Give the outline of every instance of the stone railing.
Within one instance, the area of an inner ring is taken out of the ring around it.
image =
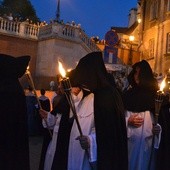
[[[85,33],[80,27],[57,23],[54,23],[47,25],[43,27],[40,27],[39,34],[39,38],[40,40],[45,39],[47,39],[51,37],[55,37],[63,39],[66,39],[72,41],[76,41],[78,43],[82,43],[82,45],[84,45],[91,51],[100,51],[100,50],[97,46]]]
[[[38,39],[39,27],[39,26],[27,23],[28,22],[19,22],[11,21],[1,18],[0,19],[0,33],[16,36],[20,36],[21,38],[25,38]]]
[[[77,26],[73,26],[65,24],[62,24],[55,22],[51,24],[43,26],[39,26],[32,24],[27,23],[29,22],[19,22],[11,21],[1,18],[0,19],[0,33],[5,34],[7,34],[13,36],[18,36],[22,38],[27,38],[34,39],[39,40],[37,39],[43,40],[41,39],[57,38],[64,39],[72,41],[76,41],[77,43],[81,43],[86,48],[90,50],[88,51],[100,51],[100,50],[97,46],[85,33],[81,28]]]

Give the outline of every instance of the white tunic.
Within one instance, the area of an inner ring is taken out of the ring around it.
[[[152,148],[152,141],[153,135],[152,131],[153,127],[153,119],[150,112],[148,111],[138,113],[134,113],[127,111],[126,114],[127,133],[128,141],[128,150],[129,166],[129,170],[148,170],[149,163],[151,150]],[[131,115],[134,115],[132,114],[137,114],[144,119],[144,124],[138,128],[131,126],[128,125],[128,120]],[[159,145],[160,137],[158,141],[158,139],[155,140],[155,143]]]
[[[71,130],[69,147],[68,164],[68,170],[90,170],[89,161],[94,162],[92,161],[96,161],[97,154],[96,152],[97,148],[96,143],[96,138],[94,124],[94,107],[93,109],[94,101],[94,94],[91,93],[82,100],[81,100],[83,95],[81,91],[79,94],[77,99],[75,99],[75,105],[80,125],[82,129],[83,135],[89,136],[90,140],[90,146],[89,153],[90,157],[87,157],[87,155],[83,149],[82,149],[78,140],[74,140],[80,135],[79,133],[76,122],[74,120],[73,125]],[[49,145],[47,150],[45,162],[44,170],[51,170],[51,168],[55,152],[58,133],[59,126],[61,118],[61,114],[57,114],[57,117],[55,117],[49,113],[48,116],[47,121],[49,126],[54,125],[54,122],[56,122],[54,128],[52,140]]]

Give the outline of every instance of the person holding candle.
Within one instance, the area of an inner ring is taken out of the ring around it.
[[[155,134],[160,136],[161,127],[157,124],[153,126],[154,122],[154,117],[155,99],[158,89],[158,85],[156,80],[153,75],[152,70],[148,62],[144,60],[140,61],[142,62],[135,63],[131,72],[128,77],[129,84],[130,86],[127,91],[123,93],[124,104],[126,111],[126,123],[127,127],[128,145],[129,170],[148,170],[155,169],[155,163],[153,159],[155,155],[152,155],[152,147],[158,148],[159,143],[161,138],[158,138],[158,145],[156,146],[152,144],[153,136]],[[157,140],[155,140],[156,145]]]
[[[20,84],[19,80],[24,74],[30,60],[30,56],[15,57],[3,54],[0,54],[0,94],[1,98],[0,107],[0,116],[1,114],[0,121],[0,170],[30,170],[29,155],[29,146],[28,133],[27,122],[26,101],[24,91]]]
[[[73,112],[70,110],[70,106],[67,101],[66,96],[62,96],[57,104],[51,113],[49,112],[45,112],[44,110],[40,110],[40,113],[43,119],[46,119],[49,127],[53,127],[53,136],[46,153],[46,157],[44,165],[44,170],[91,170],[91,166],[95,166],[96,156],[96,144],[95,135],[93,107],[94,98],[94,94],[82,88],[81,85],[74,83],[74,76],[73,71],[69,73],[69,77],[71,82],[72,87],[71,89],[71,93],[77,114],[78,120],[79,120],[83,136],[80,136],[74,116]],[[43,123],[44,127],[47,126]],[[88,155],[87,151],[88,149]]]

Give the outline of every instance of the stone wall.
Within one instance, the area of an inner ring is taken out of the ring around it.
[[[24,39],[12,36],[8,36],[6,35],[0,34],[0,53],[6,54],[9,55],[16,57],[20,56],[27,55],[31,56],[31,60],[29,65],[30,73],[31,71],[33,78],[35,75],[36,62],[37,52],[38,42],[39,41],[35,40]],[[24,87],[28,85],[27,80],[24,76],[21,81],[24,85]]]

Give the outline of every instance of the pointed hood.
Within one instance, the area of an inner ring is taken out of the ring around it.
[[[102,55],[102,52],[93,52],[88,54],[82,58],[80,60],[76,68],[75,67],[74,75],[76,83],[77,84],[79,84],[87,88],[92,91],[96,90],[109,85],[109,83],[107,79],[107,74],[108,74],[105,66],[104,63]]]
[[[30,56],[25,56],[15,57],[8,55],[4,54],[0,54],[0,75],[1,79],[8,78],[19,78],[23,76],[27,68],[28,64],[30,60]]]

